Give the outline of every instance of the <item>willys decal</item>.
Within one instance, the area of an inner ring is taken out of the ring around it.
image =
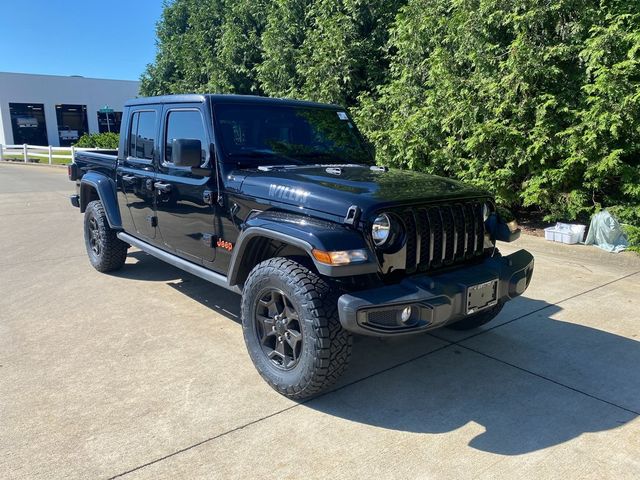
[[[269,188],[269,196],[274,198],[278,198],[284,200],[289,200],[293,202],[300,203],[305,203],[307,199],[310,194],[310,192],[300,189],[279,185],[271,184]]]

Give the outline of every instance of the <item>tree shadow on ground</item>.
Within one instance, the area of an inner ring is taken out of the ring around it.
[[[356,336],[351,366],[334,391],[305,403],[306,407],[352,421],[387,429],[434,435],[452,432],[473,423],[483,432],[463,441],[479,450],[505,455],[518,455],[543,449],[566,442],[588,432],[601,432],[619,427],[637,418],[640,405],[640,342],[582,325],[560,321],[553,318],[562,308],[544,301],[521,297],[489,326],[527,314],[514,322],[485,332],[470,339],[452,343],[437,337],[438,333],[386,340]],[[202,304],[236,322],[240,321],[240,296],[181,271],[145,254],[139,263],[123,269],[119,276],[152,281],[167,281],[170,286]]]

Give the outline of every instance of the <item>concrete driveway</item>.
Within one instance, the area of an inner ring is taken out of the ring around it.
[[[62,169],[1,164],[0,173],[0,478],[485,478],[640,478],[640,262],[634,254],[605,254],[592,247],[563,247],[530,236],[500,248],[507,252],[526,247],[536,256],[536,273],[526,296],[510,303],[496,320],[479,331],[461,333],[445,330],[407,340],[356,339],[352,365],[337,390],[303,405],[280,397],[261,380],[246,354],[238,321],[239,297],[133,250],[124,269],[113,276],[100,274],[91,268],[84,252],[81,214],[67,202],[73,187]]]

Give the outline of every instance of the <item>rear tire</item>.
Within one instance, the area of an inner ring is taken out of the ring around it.
[[[244,287],[241,312],[244,338],[250,356],[257,370],[269,385],[284,396],[297,400],[307,399],[325,391],[344,373],[351,355],[352,335],[341,327],[337,313],[337,293],[325,280],[304,266],[290,259],[278,257],[259,263],[250,273]]]
[[[463,331],[477,328],[493,320],[501,311],[505,303],[498,303],[497,305],[487,310],[469,316],[459,321],[445,326],[449,329]]]
[[[117,238],[117,232],[109,227],[108,221],[101,200],[95,200],[88,204],[85,211],[84,222],[84,232],[85,244],[91,265],[97,270],[101,272],[108,272],[118,270],[124,265],[126,258],[129,245]]]

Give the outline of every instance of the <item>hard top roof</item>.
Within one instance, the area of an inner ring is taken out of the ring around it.
[[[319,103],[300,100],[249,95],[219,94],[180,94],[176,95],[170,95],[146,97],[142,97],[129,100],[125,103],[125,106],[166,104],[175,103],[202,103],[209,99],[213,104],[220,103],[266,104],[277,105],[285,105],[314,107],[338,109],[343,107],[336,105]]]

